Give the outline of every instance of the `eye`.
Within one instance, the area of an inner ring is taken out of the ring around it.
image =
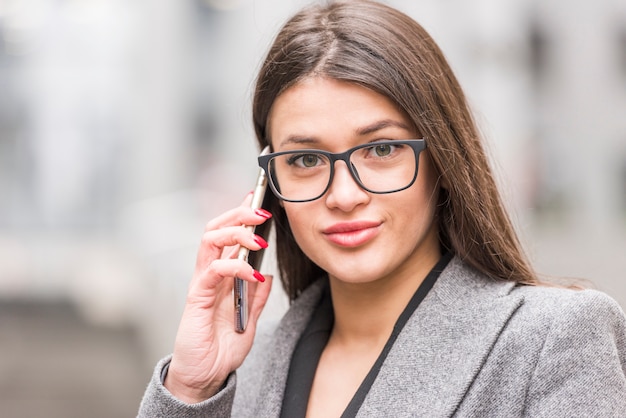
[[[288,161],[288,165],[295,165],[299,167],[308,168],[314,167],[320,164],[321,162],[320,156],[315,154],[295,154],[290,157]]]
[[[376,156],[382,157],[387,156],[392,153],[393,149],[393,146],[389,144],[380,144],[382,145],[377,145],[372,148],[372,149]]]
[[[404,146],[403,144],[398,144],[386,142],[380,143],[375,143],[368,147],[364,149],[365,153],[366,153],[368,158],[381,159],[393,158],[397,157],[398,152],[401,152]]]

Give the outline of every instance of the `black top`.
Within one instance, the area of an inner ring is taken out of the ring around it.
[[[322,353],[329,339],[334,322],[334,315],[329,286],[327,285],[324,290],[320,301],[313,314],[311,319],[297,344],[291,360],[281,411],[281,417],[285,418],[304,417],[306,413],[309,397],[318,363]],[[401,331],[410,317],[433,286],[440,274],[452,258],[452,254],[446,252],[420,285],[397,320],[391,334],[382,351],[345,410],[341,418],[355,417],[378,374],[383,363]]]

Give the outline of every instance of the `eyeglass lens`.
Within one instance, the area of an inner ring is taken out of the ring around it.
[[[402,189],[410,185],[414,181],[417,168],[417,162],[416,155],[412,147],[406,144],[400,144],[380,143],[358,148],[352,151],[349,158],[351,172],[356,181],[365,189],[374,193],[388,193]],[[271,180],[277,190],[283,198],[294,201],[315,199],[321,196],[327,189],[330,184],[333,169],[331,160],[325,153],[308,150],[304,152],[296,151],[276,156],[270,160]]]

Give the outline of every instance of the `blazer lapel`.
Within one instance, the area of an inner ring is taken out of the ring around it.
[[[498,336],[515,310],[522,304],[522,298],[508,295],[514,283],[488,279],[465,266],[455,257],[442,273],[434,287],[413,315],[401,333],[380,370],[379,374],[359,411],[358,416],[421,416],[438,417],[451,416],[454,412],[481,368]]]
[[[287,313],[283,318],[272,337],[273,341],[266,349],[264,356],[266,356],[266,362],[263,375],[264,379],[261,383],[264,387],[259,393],[258,401],[254,416],[259,417],[279,417],[281,409],[285,386],[292,354],[301,335],[306,327],[315,308],[318,304],[324,287],[327,280],[321,279],[311,285],[292,305]]]

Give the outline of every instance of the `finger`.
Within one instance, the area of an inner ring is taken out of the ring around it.
[[[219,259],[212,262],[203,270],[197,272],[191,282],[190,287],[190,294],[200,297],[211,296],[215,296],[217,292],[221,290],[226,291],[232,290],[232,278],[237,277],[248,282],[255,283],[266,280],[264,277],[245,261],[237,259]]]
[[[253,199],[254,194],[254,190],[251,190],[246,196],[241,204],[241,206],[243,206],[250,207]]]
[[[239,252],[239,248],[238,246],[234,246],[232,247],[224,248],[221,258],[224,259],[230,259],[235,258],[238,256]]]
[[[202,243],[208,247],[213,247],[221,249],[228,246],[242,245],[251,250],[257,250],[267,248],[268,244],[262,237],[257,235],[252,231],[242,226],[237,227],[227,227],[219,230],[204,232],[202,239]]]
[[[226,226],[251,225],[257,226],[261,224],[271,217],[270,213],[263,209],[252,209],[247,205],[243,205],[228,211],[213,219],[206,224],[205,231],[215,230]]]
[[[216,259],[223,258],[233,258],[233,250],[228,249],[224,252],[225,247],[243,246],[253,251],[257,251],[268,247],[268,243],[261,237],[242,226],[236,227],[227,227],[212,231],[204,232],[201,242],[196,261],[196,268],[199,269]]]
[[[248,286],[249,294],[249,312],[250,322],[255,325],[259,318],[268,300],[273,280],[273,275],[264,275],[266,281],[262,283],[252,283]]]

